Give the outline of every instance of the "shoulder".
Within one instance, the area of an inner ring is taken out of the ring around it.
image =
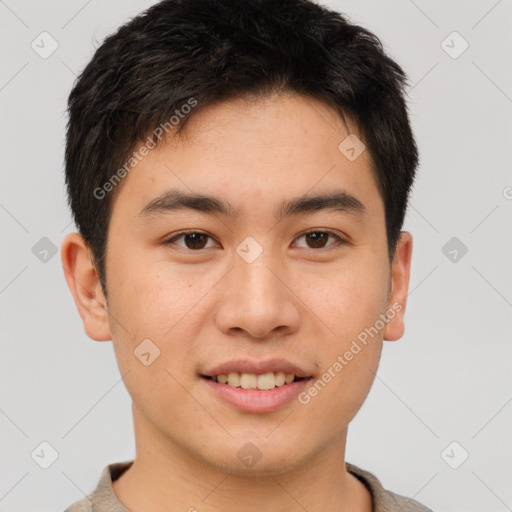
[[[119,512],[128,512],[126,508],[120,503],[112,488],[112,482],[115,480],[132,465],[133,461],[127,461],[110,464],[103,469],[98,483],[94,490],[78,501],[69,506],[64,512],[102,512],[106,511]]]
[[[64,512],[92,512],[93,510],[92,500],[89,494],[85,497],[69,506]]]
[[[376,476],[369,472],[349,463],[345,463],[348,471],[361,480],[371,493],[374,505],[374,512],[433,512],[433,511],[412,498],[408,498],[397,494],[385,489]]]
[[[76,502],[70,506],[64,511],[66,512],[92,512],[92,505],[90,501],[87,497],[84,498]]]

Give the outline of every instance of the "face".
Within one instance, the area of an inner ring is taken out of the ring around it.
[[[81,311],[88,334],[96,340],[112,338],[119,368],[133,401],[135,432],[159,446],[159,450],[178,450],[221,470],[239,474],[259,470],[283,471],[296,467],[338,442],[366,398],[377,370],[383,339],[398,339],[403,331],[402,319],[408,275],[407,250],[393,268],[388,261],[384,210],[366,150],[352,162],[337,148],[348,134],[340,118],[322,102],[290,94],[255,102],[231,101],[209,106],[190,119],[185,138],[172,140],[150,151],[125,179],[113,205],[106,259],[108,302],[106,319]],[[179,194],[213,196],[217,201],[177,201]],[[262,457],[253,468],[245,456]],[[320,197],[316,203],[299,200]]]

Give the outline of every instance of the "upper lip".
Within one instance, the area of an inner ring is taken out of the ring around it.
[[[240,373],[263,374],[273,372],[282,372],[286,374],[293,374],[297,377],[304,378],[312,375],[296,364],[283,359],[274,358],[260,361],[245,359],[233,360],[222,363],[202,373],[202,375],[210,377],[226,374],[233,372]]]

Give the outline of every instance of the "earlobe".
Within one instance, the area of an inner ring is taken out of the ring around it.
[[[385,327],[383,336],[385,341],[395,341],[399,339],[403,336],[405,328],[404,319],[409,283],[413,241],[410,232],[402,231],[397,246],[391,269],[391,291],[388,303],[388,316],[390,319]]]
[[[61,248],[61,258],[66,281],[83,322],[86,333],[90,338],[99,341],[106,341],[111,339],[106,301],[100,284],[99,277],[93,262],[90,250],[80,233],[71,233],[64,238]]]

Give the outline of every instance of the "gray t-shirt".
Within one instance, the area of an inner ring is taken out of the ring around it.
[[[127,461],[110,464],[103,469],[99,482],[92,492],[66,509],[65,512],[130,512],[127,508],[120,502],[113,490],[112,483],[125,471],[132,465],[133,461]],[[379,480],[371,473],[361,469],[349,463],[345,463],[347,470],[361,481],[367,487],[371,494],[373,502],[373,512],[431,512],[433,511],[414,500],[404,497],[384,489]]]

